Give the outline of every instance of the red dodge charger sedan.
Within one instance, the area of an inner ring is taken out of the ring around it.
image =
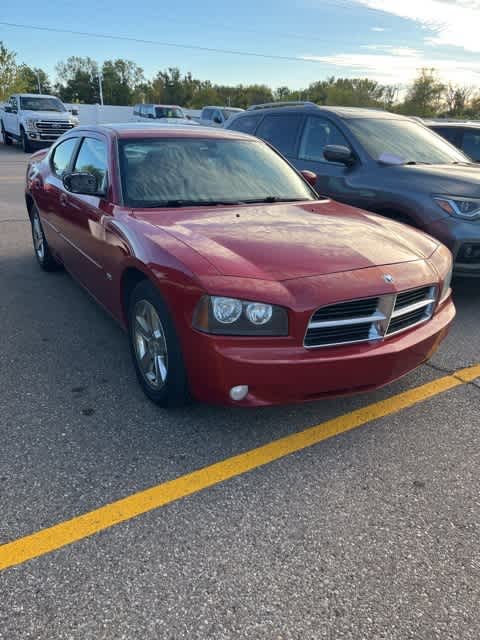
[[[455,313],[450,291],[451,253],[439,242],[411,228],[369,213],[319,197],[310,185],[314,174],[300,174],[264,141],[231,131],[167,125],[128,124],[76,128],[62,136],[52,148],[33,154],[27,170],[26,197],[36,257],[46,272],[63,265],[127,330],[134,364],[139,382],[150,399],[164,407],[182,406],[190,397],[209,402],[249,406],[304,401],[376,388],[405,374],[427,359],[445,336]]]

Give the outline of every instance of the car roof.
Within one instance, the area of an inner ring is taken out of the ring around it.
[[[194,138],[229,139],[259,140],[251,136],[243,133],[220,128],[174,124],[162,123],[111,123],[98,125],[82,126],[77,127],[71,130],[72,133],[85,134],[88,132],[98,132],[121,139],[138,138],[187,137]]]
[[[55,98],[59,100],[58,96],[48,94],[30,93],[15,93],[17,94],[12,94],[12,96],[17,97],[22,97],[41,98]]]
[[[256,114],[274,113],[279,114],[287,112],[329,113],[343,119],[361,118],[404,119],[408,116],[403,116],[385,111],[380,109],[355,107],[331,106],[318,105],[307,102],[302,104],[294,103],[290,105],[287,101],[276,107],[273,102],[265,105],[255,105],[251,107],[244,112],[250,116]]]
[[[242,112],[245,110],[241,108],[231,107],[226,105],[222,106],[214,105],[207,105],[202,108],[203,109],[221,109],[219,110],[227,109],[235,111]]]
[[[480,128],[480,122],[468,121],[442,121],[434,120],[436,121],[430,120],[432,121],[424,121],[424,124],[430,127],[447,127],[474,128]]]

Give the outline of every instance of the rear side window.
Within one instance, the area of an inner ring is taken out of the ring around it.
[[[340,145],[350,148],[348,141],[340,130],[331,122],[325,118],[317,117],[308,117],[304,130],[300,147],[299,157],[305,160],[327,162],[322,153],[326,145]]]
[[[458,134],[457,129],[450,127],[432,127],[433,131],[434,131],[453,144],[457,146]]]
[[[250,115],[237,118],[231,122],[227,128],[244,133],[253,134],[260,120],[261,116],[259,115]]]
[[[256,135],[265,140],[271,144],[284,155],[289,156],[294,156],[296,143],[303,118],[303,116],[294,114],[290,115],[276,115],[266,116],[259,127]]]
[[[462,147],[464,152],[474,160],[479,163],[480,159],[480,129],[478,130],[468,130],[464,132],[463,141]]]
[[[71,157],[78,141],[78,138],[69,138],[61,143],[54,149],[52,159],[52,168],[57,175],[61,177],[66,171],[70,165]]]
[[[100,191],[104,191],[106,187],[107,177],[107,151],[105,143],[95,138],[84,138],[75,162],[75,166],[74,170],[77,172],[85,172],[90,173],[96,176],[98,185]]]

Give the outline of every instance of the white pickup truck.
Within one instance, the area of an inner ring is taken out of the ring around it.
[[[62,102],[55,96],[35,94],[13,94],[0,111],[0,127],[4,143],[9,146],[15,140],[21,144],[24,151],[29,154],[35,147],[47,146],[65,132],[79,124],[75,112],[68,111]]]

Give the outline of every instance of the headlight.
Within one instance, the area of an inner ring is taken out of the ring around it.
[[[480,217],[480,198],[464,198],[456,196],[434,196],[434,199],[441,208],[444,211],[450,215],[468,220],[472,220]]]
[[[265,303],[241,300],[234,298],[211,296],[204,296],[200,301],[194,313],[193,324],[194,328],[208,333],[222,335],[265,336],[288,336],[288,314],[285,308]]]
[[[25,122],[25,123],[27,130],[35,130],[38,121],[34,119],[27,119]]]
[[[448,296],[450,289],[452,279],[453,271],[453,266],[451,266],[443,282],[443,284],[440,296],[440,302],[442,302]]]

